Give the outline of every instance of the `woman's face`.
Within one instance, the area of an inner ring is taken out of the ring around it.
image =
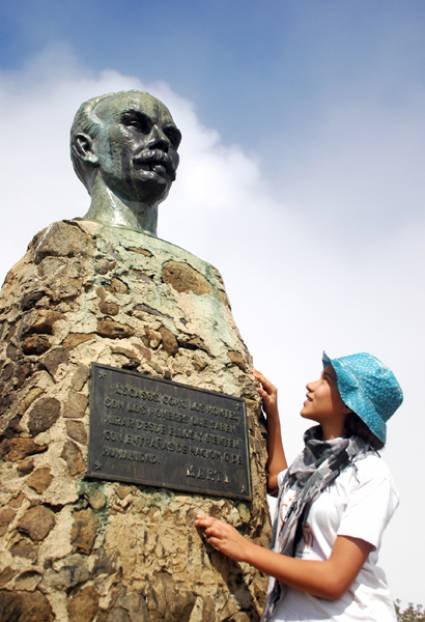
[[[331,366],[327,366],[323,371],[319,379],[306,385],[307,391],[306,397],[300,415],[305,418],[314,420],[320,424],[337,419],[344,419],[346,415],[350,412],[350,409],[345,405],[340,396],[337,388],[335,372]]]

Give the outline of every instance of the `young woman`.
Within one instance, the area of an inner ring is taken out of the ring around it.
[[[271,577],[269,592],[263,620],[283,621],[396,622],[394,607],[383,572],[377,565],[378,555],[382,534],[398,504],[398,496],[388,469],[377,451],[385,445],[386,423],[401,403],[403,398],[401,389],[393,373],[374,357],[364,353],[332,359],[323,354],[323,371],[319,379],[307,385],[307,394],[300,415],[318,423],[304,434],[305,448],[288,469],[281,439],[276,389],[260,372],[253,372],[260,385],[259,391],[267,417],[268,437],[268,491],[278,496],[277,513],[273,529],[273,551],[263,548],[243,537],[230,525],[213,517],[197,516],[196,526],[204,530],[209,544],[233,560],[250,563]]]

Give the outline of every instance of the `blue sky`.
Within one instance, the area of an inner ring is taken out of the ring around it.
[[[94,69],[108,67],[139,76],[146,81],[163,80],[195,102],[206,122],[226,133],[228,137],[266,153],[268,135],[274,133],[276,126],[293,140],[292,130],[307,131],[314,115],[321,112],[324,102],[337,91],[343,95],[363,86],[365,79],[386,77],[388,89],[396,86],[402,73],[406,86],[417,80],[423,69],[425,57],[423,38],[425,23],[425,5],[422,1],[362,0],[267,0],[263,2],[250,0],[178,1],[82,1],[54,3],[50,0],[24,0],[18,3],[3,3],[0,12],[0,51],[3,67],[15,69],[45,46],[57,42],[68,44],[77,54],[83,64]],[[262,132],[255,131],[260,121]]]
[[[292,201],[290,187],[297,181],[293,171],[306,166],[301,183],[310,183],[311,191],[298,206],[309,218],[318,181],[332,174],[318,167],[318,160],[341,150],[340,164],[345,174],[351,165],[351,145],[344,143],[344,132],[356,134],[356,148],[370,155],[351,176],[352,200],[339,208],[330,195],[325,226],[340,233],[354,227],[359,214],[368,225],[360,233],[362,241],[370,243],[377,231],[401,226],[397,205],[403,194],[396,161],[384,172],[380,166],[380,147],[392,148],[392,130],[405,136],[404,121],[416,99],[419,108],[423,101],[425,54],[425,5],[422,1],[334,0],[271,0],[262,2],[249,0],[181,1],[71,2],[55,3],[48,0],[28,1],[19,3],[3,3],[0,16],[0,54],[3,68],[18,69],[30,58],[50,46],[66,46],[85,68],[94,71],[108,68],[139,77],[147,83],[162,79],[179,93],[193,102],[203,122],[217,130],[230,143],[238,143],[258,159],[263,175],[272,183],[277,176],[283,182],[273,191],[280,199]],[[383,212],[375,208],[377,201],[374,193],[362,188],[369,175],[380,181],[380,187],[392,179],[394,191]],[[404,207],[404,223],[420,217],[423,201],[411,198]],[[410,171],[409,187],[417,184],[421,171]],[[323,140],[324,134],[334,139],[330,145]],[[329,132],[329,124],[334,126],[335,135]],[[331,117],[340,119],[337,126]]]
[[[425,70],[425,5],[424,1],[360,0],[221,0],[48,2],[47,0],[3,2],[0,8],[0,165],[2,172],[2,203],[8,210],[0,252],[1,275],[22,256],[31,237],[52,221],[84,215],[90,199],[73,174],[68,155],[68,135],[72,117],[82,100],[111,90],[142,88],[154,92],[167,103],[183,133],[178,179],[160,212],[159,235],[205,258],[221,269],[238,324],[258,366],[280,386],[286,445],[290,459],[298,452],[304,424],[297,418],[306,382],[317,376],[323,347],[334,357],[358,350],[371,350],[396,370],[406,393],[405,403],[391,423],[387,455],[403,501],[389,529],[382,556],[395,596],[424,603],[421,559],[425,557],[425,543],[416,537],[410,518],[425,513],[425,498],[418,494],[416,478],[425,430],[425,396],[422,390],[425,374],[425,332],[422,328],[425,315]]]

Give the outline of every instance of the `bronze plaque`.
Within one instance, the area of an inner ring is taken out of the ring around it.
[[[93,363],[91,367],[89,444],[87,477],[120,481],[243,500],[251,500],[250,468],[246,414],[243,400],[219,393],[200,389],[165,380],[144,376],[138,373]]]

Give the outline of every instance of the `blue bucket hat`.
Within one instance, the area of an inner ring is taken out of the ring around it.
[[[400,386],[392,371],[381,363],[377,358],[367,353],[359,353],[332,359],[323,351],[322,361],[324,367],[331,365],[336,374],[337,386],[342,400],[367,426],[376,437],[385,443],[386,437],[386,422],[394,413],[403,401],[403,394]]]

